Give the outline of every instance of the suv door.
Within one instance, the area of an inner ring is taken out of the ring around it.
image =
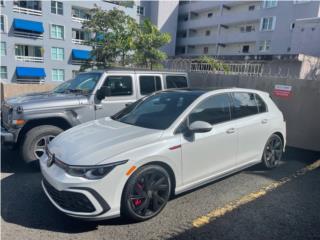
[[[268,114],[266,106],[262,99],[254,93],[240,92],[235,92],[231,94],[233,99],[232,108],[232,118],[235,123],[235,127],[238,133],[239,139],[237,154],[237,164],[241,165],[252,162],[256,162],[261,160],[263,150],[270,133],[268,121]]]
[[[235,164],[237,144],[237,134],[234,130],[234,123],[231,121],[230,96],[226,93],[211,96],[201,102],[193,109],[189,115],[189,124],[195,121],[203,121],[208,122],[214,126],[210,132],[200,133],[196,133],[191,137],[181,136],[182,157],[183,175],[183,180],[184,184],[191,184],[195,182],[200,181],[233,167]]]
[[[111,74],[106,77],[102,86],[106,86],[110,88],[110,96],[105,97],[101,102],[95,105],[96,111],[96,119],[113,115],[125,107],[127,103],[131,103],[136,101],[136,97],[134,79],[134,74]]]

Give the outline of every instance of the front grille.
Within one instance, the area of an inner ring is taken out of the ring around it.
[[[51,198],[62,208],[69,211],[78,212],[83,212],[87,213],[94,212],[95,208],[90,201],[84,194],[76,192],[66,191],[60,191],[56,189],[49,183],[44,179],[43,178],[43,182],[46,189]]]

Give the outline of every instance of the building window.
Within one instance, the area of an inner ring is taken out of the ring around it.
[[[5,66],[1,66],[0,69],[0,79],[7,79],[7,67]]]
[[[260,41],[259,44],[259,51],[261,52],[265,52],[270,50],[270,46],[271,42],[270,40],[263,40],[265,41]]]
[[[52,80],[55,81],[64,81],[64,70],[62,69],[52,69]]]
[[[294,4],[298,4],[307,3],[311,2],[311,0],[294,0]]]
[[[72,8],[72,16],[73,20],[78,21],[82,21],[89,20],[91,17],[89,11],[89,10],[81,8],[73,7]]]
[[[208,15],[208,18],[211,18],[213,15],[213,13],[208,13],[207,17]]]
[[[295,23],[291,23],[290,28],[290,30],[293,30],[295,27]]]
[[[51,38],[60,39],[64,39],[64,27],[59,25],[52,24],[51,27],[50,34],[51,32]]]
[[[64,59],[64,48],[52,47],[51,50],[51,59],[54,60],[63,61]]]
[[[243,45],[242,48],[242,53],[249,53],[249,47],[251,46],[247,45]]]
[[[6,16],[5,15],[1,15],[0,18],[0,24],[1,32],[6,32]]]
[[[7,52],[6,54],[6,42],[2,42],[1,40],[1,56],[6,56]]]
[[[211,32],[210,30],[206,30],[205,34],[206,36],[210,36]]]
[[[251,25],[245,25],[247,26],[242,26],[240,27],[240,31],[241,33],[248,32],[254,32],[255,31],[255,27]]]
[[[31,9],[35,10],[40,11],[42,10],[41,5],[41,1],[34,1],[26,0],[24,1],[20,0],[18,1],[14,1],[14,6],[22,8]]]
[[[0,6],[4,6],[4,0],[0,0]]]
[[[53,1],[51,1],[51,13],[61,15],[63,15],[63,2]]]
[[[261,19],[261,31],[273,31],[275,28],[276,17],[274,16],[272,17],[265,17]]]
[[[90,40],[90,33],[85,31],[76,29],[72,29],[72,42],[76,44],[81,44],[85,43],[85,42]]]
[[[263,5],[264,8],[269,8],[276,7],[278,2],[277,0],[264,0]]]
[[[137,15],[144,16],[145,15],[144,8],[143,6],[137,6]]]
[[[255,9],[255,5],[252,5],[248,7],[249,12],[250,11],[254,11]]]
[[[80,72],[81,71],[73,70],[72,71],[72,78],[75,78]]]
[[[203,49],[203,53],[206,54],[208,54],[209,50],[209,48],[208,47],[204,47]]]

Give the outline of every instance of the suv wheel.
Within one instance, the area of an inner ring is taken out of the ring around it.
[[[63,131],[61,128],[55,126],[49,125],[41,125],[43,126],[38,126],[33,128],[26,133],[23,139],[22,145],[21,148],[21,155],[25,162],[29,163],[32,162],[39,160],[42,155],[44,154],[47,143],[51,141],[52,139]]]
[[[163,167],[156,165],[147,165],[137,170],[129,179],[124,189],[121,206],[122,214],[132,220],[137,221],[143,221],[151,218],[159,214],[166,205],[171,193],[171,183],[169,175],[167,171]]]

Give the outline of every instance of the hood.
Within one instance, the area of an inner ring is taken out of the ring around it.
[[[120,154],[135,148],[143,146],[154,142],[160,138],[163,131],[144,128],[126,124],[107,118],[96,120],[77,126],[66,131],[59,135],[50,143],[49,148],[50,152],[54,153],[57,158],[63,162],[70,165],[94,165],[99,163],[104,164],[114,162],[112,157]],[[119,159],[123,161],[127,159]]]
[[[49,92],[42,92],[40,93],[35,93],[27,94],[6,99],[6,103],[12,106],[22,106],[24,110],[48,108],[66,106],[83,104],[88,103],[88,99],[86,96],[73,94],[65,94]]]

